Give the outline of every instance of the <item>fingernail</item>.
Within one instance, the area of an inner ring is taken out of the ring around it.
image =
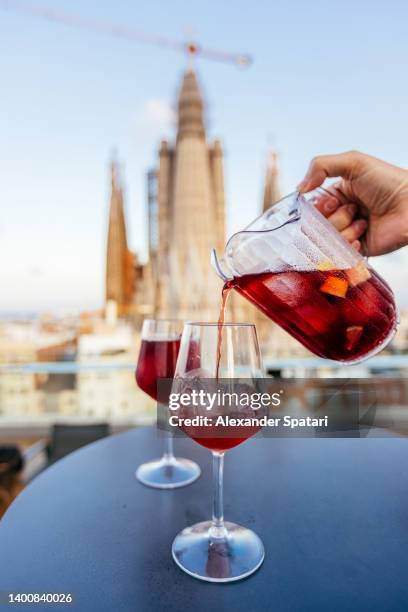
[[[329,213],[335,210],[338,206],[338,201],[334,198],[330,197],[324,205],[325,212]]]
[[[363,232],[368,226],[368,225],[367,221],[363,219],[360,219],[356,221],[355,220],[354,224],[355,230]]]
[[[297,191],[302,192],[307,192],[307,187],[309,182],[307,178],[306,177],[296,186]]]

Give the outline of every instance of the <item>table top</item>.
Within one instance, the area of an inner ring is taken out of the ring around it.
[[[265,543],[266,561],[257,573],[245,580],[230,584],[211,584],[198,581],[183,573],[172,561],[171,546],[174,536],[186,526],[209,518],[211,510],[211,453],[188,439],[175,440],[176,454],[192,458],[201,465],[204,474],[191,486],[171,491],[149,489],[137,482],[133,474],[139,463],[160,455],[162,441],[154,428],[144,428],[109,437],[73,453],[44,472],[19,496],[0,523],[0,546],[1,554],[0,591],[74,593],[74,608],[82,612],[207,611],[212,609],[238,611],[363,611],[406,610],[408,606],[408,474],[408,440],[399,438],[335,439],[299,439],[255,438],[228,452],[225,467],[225,517],[255,530]],[[60,606],[37,606],[32,609],[64,609]]]

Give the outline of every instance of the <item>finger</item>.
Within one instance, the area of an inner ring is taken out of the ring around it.
[[[341,182],[338,182],[319,190],[316,190],[316,196],[314,200],[315,207],[326,217],[327,217],[340,207],[343,204],[353,203],[348,199],[347,199],[341,189]]]
[[[359,252],[361,251],[361,246],[362,248],[361,242],[358,240],[356,240],[351,243],[351,245],[352,247]]]
[[[347,204],[354,203],[353,201],[347,194],[344,190],[343,187],[345,181],[342,180],[335,183],[324,189],[328,191],[338,200],[340,204]]]
[[[313,159],[304,178],[298,186],[298,190],[304,193],[313,189],[321,185],[327,177],[335,177],[339,176],[345,179],[350,179],[355,171],[356,167],[362,161],[363,154],[352,151],[350,152],[334,155],[319,156]]]
[[[341,201],[329,193],[325,192],[326,193],[321,194],[315,204],[315,208],[317,209],[326,217],[335,212],[341,205]]]
[[[327,218],[330,222],[337,230],[341,232],[351,225],[353,221],[356,211],[356,206],[353,204],[341,205],[332,215]]]
[[[368,226],[367,221],[363,219],[359,219],[354,221],[346,228],[341,232],[343,236],[346,240],[352,244],[360,238],[365,232]]]

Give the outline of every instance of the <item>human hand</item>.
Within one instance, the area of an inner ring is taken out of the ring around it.
[[[305,193],[321,185],[327,177],[341,177],[341,181],[329,188],[336,198],[322,198],[318,206],[320,210],[355,248],[361,249],[361,238],[365,233],[364,240],[367,255],[381,255],[396,250],[408,244],[408,171],[365,154],[353,151],[336,155],[319,156],[313,159],[304,178],[298,187],[299,192]]]

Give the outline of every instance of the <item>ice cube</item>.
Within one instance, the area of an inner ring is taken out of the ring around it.
[[[299,327],[302,327],[300,319],[316,332],[320,334],[326,333],[332,325],[336,322],[338,315],[336,309],[330,306],[326,301],[314,299],[312,303],[303,305],[297,309],[298,318],[297,318],[296,322]],[[307,332],[310,333],[310,328]]]
[[[312,299],[315,292],[313,284],[302,274],[294,271],[283,272],[272,275],[265,282],[265,286],[280,300],[286,305],[292,307],[297,307]]]
[[[347,298],[341,302],[340,306],[343,317],[345,321],[349,326],[356,325],[365,325],[368,321],[369,318],[366,312],[362,308],[357,299],[356,301],[353,296],[351,299]]]
[[[381,317],[382,313],[383,300],[381,295],[378,291],[375,286],[369,283],[365,283],[354,289],[356,290],[353,296],[353,301],[360,310],[366,314],[368,318],[372,318]]]

